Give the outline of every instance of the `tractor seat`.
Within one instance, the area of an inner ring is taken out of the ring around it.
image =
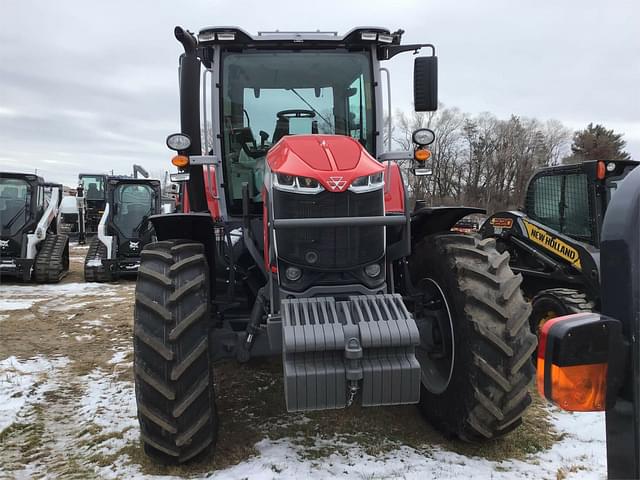
[[[289,134],[290,123],[288,118],[278,118],[276,122],[276,126],[272,138],[272,145],[274,145],[283,137]]]
[[[89,200],[99,200],[103,197],[95,184],[91,183],[88,188],[86,194],[86,198]]]

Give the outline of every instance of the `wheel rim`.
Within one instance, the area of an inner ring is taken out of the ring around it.
[[[556,317],[560,316],[558,313],[553,310],[549,310],[543,315],[537,323],[537,327],[536,334],[539,336],[541,330],[545,323],[549,320]]]
[[[536,336],[539,341],[541,329],[547,321],[553,318],[557,317],[562,315],[550,307],[541,314],[539,318],[531,318],[530,322],[532,331]],[[537,366],[538,349],[537,347],[533,353],[532,352],[531,360],[534,366]]]
[[[416,357],[421,366],[421,382],[428,391],[435,394],[441,393],[447,389],[453,373],[455,354],[455,342],[453,322],[449,306],[443,291],[437,282],[430,278],[426,278],[421,282],[423,291],[431,300],[424,308],[422,318],[415,319],[420,333],[420,344],[416,349]]]

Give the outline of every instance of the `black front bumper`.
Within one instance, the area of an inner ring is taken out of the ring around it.
[[[115,278],[138,275],[137,274],[140,263],[140,257],[125,257],[127,258],[115,259],[102,259],[102,264],[106,271],[110,272],[111,278]]]
[[[35,259],[0,257],[0,276],[5,277],[11,277],[18,278],[26,282],[30,281],[32,269],[35,262]]]

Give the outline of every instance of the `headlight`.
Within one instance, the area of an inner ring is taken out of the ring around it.
[[[297,267],[291,266],[286,268],[285,273],[286,278],[290,281],[294,282],[300,279],[302,275],[302,271]]]
[[[276,189],[299,193],[310,194],[315,194],[324,190],[323,186],[316,179],[309,177],[303,177],[280,173],[274,174],[274,185]]]
[[[380,274],[381,270],[381,268],[379,264],[375,263],[369,265],[365,267],[365,272],[368,276],[372,278],[376,277]]]
[[[365,192],[376,190],[380,188],[384,185],[384,176],[383,171],[372,175],[359,177],[354,180],[349,187],[349,191],[350,190],[356,193],[360,193]]]
[[[431,144],[435,139],[435,133],[429,129],[425,128],[423,129],[419,129],[413,132],[412,138],[414,143],[421,146],[425,146]]]
[[[179,151],[186,150],[191,146],[191,141],[189,136],[185,134],[179,133],[175,133],[168,136],[166,140],[166,143],[169,149],[171,149],[175,151]]]
[[[42,227],[38,227],[35,232],[36,238],[39,240],[41,240],[45,238],[45,232],[43,228]]]
[[[305,188],[317,188],[319,184],[320,183],[316,180],[312,178],[308,177],[298,177],[298,180],[300,187]]]
[[[369,182],[369,176],[364,176],[356,178],[352,183],[351,186],[356,187],[364,187],[368,186]]]

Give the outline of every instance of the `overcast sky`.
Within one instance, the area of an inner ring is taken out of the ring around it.
[[[48,180],[74,185],[79,171],[129,173],[134,162],[156,173],[168,168],[171,154],[163,143],[167,134],[178,130],[177,60],[181,50],[172,33],[176,24],[196,31],[205,25],[237,25],[252,33],[262,30],[336,30],[342,34],[357,25],[373,25],[406,30],[404,42],[430,42],[436,45],[439,58],[440,101],[470,113],[489,111],[504,119],[511,114],[563,121],[570,128],[583,128],[591,121],[623,133],[629,153],[640,160],[640,1],[592,1],[394,0],[330,0],[310,2],[256,1],[60,1],[0,0],[0,170],[39,172]],[[404,53],[391,61],[394,107],[410,110],[412,55]]]

